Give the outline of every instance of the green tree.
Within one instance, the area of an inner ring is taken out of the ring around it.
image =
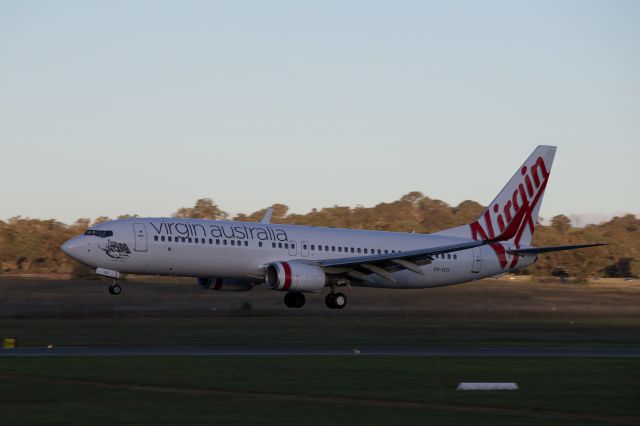
[[[227,213],[223,211],[209,198],[198,199],[193,208],[182,208],[173,214],[173,217],[180,218],[207,219],[224,219],[227,217]]]

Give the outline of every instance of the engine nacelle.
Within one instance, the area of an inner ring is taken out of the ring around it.
[[[320,291],[325,287],[326,281],[326,275],[322,268],[309,264],[298,262],[274,262],[266,266],[265,282],[270,289],[284,291],[291,291],[316,292]]]
[[[252,282],[241,280],[224,279],[208,277],[198,277],[197,281],[200,286],[206,289],[209,289],[223,291],[247,291],[251,290],[255,286]]]

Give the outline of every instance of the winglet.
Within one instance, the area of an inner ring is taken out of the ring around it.
[[[260,223],[267,224],[269,224],[272,216],[273,210],[272,206],[271,208],[270,206],[265,212],[262,219],[261,219]]]

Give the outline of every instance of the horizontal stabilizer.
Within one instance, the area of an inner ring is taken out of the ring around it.
[[[570,245],[558,246],[536,247],[530,248],[526,248],[507,250],[507,253],[514,255],[520,255],[533,254],[533,255],[552,252],[577,249],[584,248],[593,247],[607,245],[603,243],[595,243],[593,244]]]

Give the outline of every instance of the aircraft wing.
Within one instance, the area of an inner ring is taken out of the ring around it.
[[[320,266],[329,274],[345,274],[350,277],[360,280],[371,281],[368,275],[373,273],[394,282],[397,280],[390,273],[405,269],[407,269],[422,275],[424,274],[419,266],[430,263],[435,255],[459,251],[481,246],[495,242],[495,240],[482,240],[480,241],[467,241],[459,243],[415,250],[384,254],[332,259],[324,260],[316,263]]]
[[[571,245],[558,246],[536,247],[522,248],[507,250],[507,253],[515,255],[540,254],[558,251],[569,250],[584,248],[607,245],[604,243],[595,243],[591,244]]]
[[[396,282],[396,278],[390,273],[406,269],[421,275],[425,275],[420,266],[432,262],[433,256],[445,253],[455,252],[511,239],[517,231],[518,221],[514,219],[502,233],[495,238],[486,240],[466,240],[458,243],[402,252],[374,255],[323,260],[315,263],[324,269],[325,273],[332,274],[344,274],[357,280],[373,282],[369,275],[376,274],[392,282]],[[515,218],[526,210],[522,208]]]

